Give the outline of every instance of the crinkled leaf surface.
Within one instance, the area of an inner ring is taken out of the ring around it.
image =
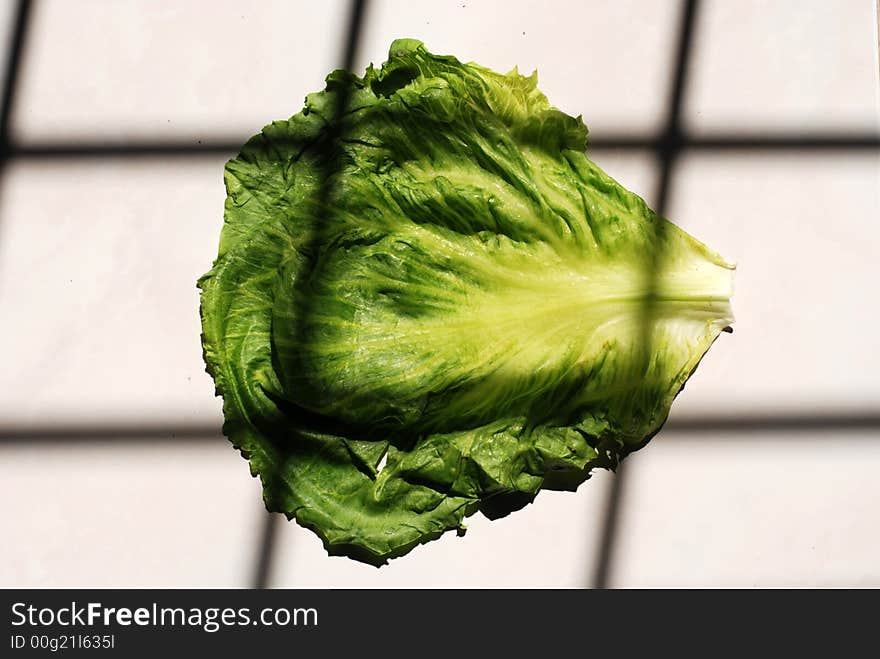
[[[363,79],[338,70],[327,77],[327,89],[307,97],[305,110],[290,119],[269,124],[225,168],[227,199],[218,260],[200,281],[204,356],[224,402],[225,432],[262,480],[266,505],[318,533],[329,552],[379,564],[462,524],[469,514],[503,515],[529,502],[541,488],[574,489],[597,467],[613,468],[621,457],[644,444],[664,423],[674,398],[718,334],[730,324],[731,264],[649,209],[641,198],[621,187],[585,156],[587,130],[581,121],[554,109],[536,87],[536,76],[505,75],[428,52],[420,42],[399,39],[381,69],[368,69]]]

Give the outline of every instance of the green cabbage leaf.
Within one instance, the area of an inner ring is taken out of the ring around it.
[[[587,131],[582,121],[553,108],[536,86],[536,75],[505,74],[428,52],[419,41],[398,39],[381,69],[370,67],[362,78],[340,70],[329,74],[324,91],[309,95],[301,113],[266,126],[225,167],[227,195],[218,259],[200,281],[203,355],[224,404],[224,431],[262,481],[266,506],[317,532],[328,551],[378,565],[450,530],[464,531],[463,519],[479,510],[494,519],[528,504],[542,488],[573,490],[596,468],[614,468],[622,457],[645,444],[664,424],[673,400],[717,336],[731,324],[731,263],[649,209],[643,200],[616,183],[586,156]]]

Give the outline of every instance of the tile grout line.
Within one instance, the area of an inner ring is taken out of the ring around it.
[[[144,441],[169,443],[215,441],[222,436],[220,423],[196,423],[172,420],[164,424],[137,423],[109,425],[67,424],[63,423],[41,426],[21,424],[0,425],[0,446],[92,444],[119,448]],[[676,441],[686,441],[693,436],[708,432],[720,434],[741,433],[794,433],[840,431],[880,431],[880,414],[873,410],[863,410],[761,414],[749,416],[730,414],[704,414],[670,419],[664,426],[664,432],[671,433]],[[700,440],[715,438],[711,435]]]
[[[8,144],[6,158],[29,160],[39,159],[52,160],[97,159],[210,157],[216,155],[231,156],[239,151],[246,138],[236,139],[229,136],[220,136],[213,138],[203,138],[201,145],[182,140],[153,140],[115,143],[96,141],[51,142],[24,144]],[[759,133],[717,132],[698,136],[680,135],[679,151],[758,152],[768,153],[794,151],[813,151],[820,153],[831,151],[859,152],[880,150],[880,135],[868,132],[852,133],[842,128],[837,131],[823,131],[800,133],[763,132]],[[588,155],[600,151],[640,151],[654,153],[663,148],[664,136],[643,135],[635,137],[624,134],[609,134],[605,137],[592,140],[588,146]]]
[[[253,588],[265,588],[271,585],[280,525],[285,516],[275,513],[266,513],[264,527],[254,567]],[[353,70],[368,4],[368,0],[350,0],[350,6],[344,46],[340,66],[344,70],[349,71]],[[271,478],[271,484],[263,492],[268,506],[278,501],[279,497],[276,489],[279,479]],[[326,200],[330,192],[330,176],[332,172],[331,166],[324,171],[324,179],[321,184],[322,200]],[[347,94],[343,93],[338,96],[333,116],[334,119],[340,117],[348,100]],[[318,229],[310,240],[320,239],[320,216],[316,222]],[[339,126],[340,122],[330,122],[328,132],[333,131],[333,126]],[[342,135],[334,135],[331,139],[338,140]]]
[[[674,73],[668,99],[665,131],[656,151],[660,173],[654,200],[657,215],[664,216],[667,209],[670,191],[682,145],[682,115],[687,87],[688,68],[693,60],[691,55],[700,0],[687,0],[682,4],[680,24],[674,63]],[[625,496],[628,470],[621,458],[608,490],[605,511],[597,556],[592,576],[592,587],[599,589],[609,588],[612,580],[617,541]],[[657,272],[662,258],[662,245],[659,240],[651,254],[648,288],[650,292],[656,289]],[[643,343],[648,359],[650,352],[650,328],[652,320],[652,310],[648,306],[643,312]]]
[[[0,102],[0,166],[13,155],[10,125],[20,78],[21,63],[26,46],[28,31],[33,4],[33,0],[18,0],[11,31],[10,45],[7,53],[3,83],[2,98]]]

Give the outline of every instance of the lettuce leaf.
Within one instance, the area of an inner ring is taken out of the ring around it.
[[[328,551],[378,565],[452,529],[464,532],[463,519],[479,510],[494,518],[528,504],[541,488],[574,489],[596,468],[614,468],[622,457],[645,444],[663,425],[673,400],[719,333],[730,325],[732,264],[648,208],[642,199],[621,187],[586,157],[587,130],[582,121],[553,108],[537,87],[536,75],[498,74],[484,67],[429,53],[418,40],[397,40],[380,70],[370,67],[362,78],[339,70],[328,75],[326,90],[308,96],[302,113],[264,127],[225,168],[227,195],[218,259],[200,281],[204,358],[224,402],[224,431],[262,480],[266,506],[317,532]]]

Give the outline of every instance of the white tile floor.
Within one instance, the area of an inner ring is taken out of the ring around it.
[[[106,587],[127,586],[156,587],[245,585],[251,578],[261,523],[259,512],[259,488],[255,480],[243,477],[240,456],[220,440],[172,446],[166,441],[157,447],[145,439],[134,444],[129,439],[123,447],[109,443],[70,446],[44,445],[33,448],[19,444],[0,446],[0,518],[5,526],[0,569],[0,587]]]
[[[125,0],[110,3],[99,0],[41,0],[36,3],[34,22],[13,129],[19,141],[159,139],[178,139],[192,142],[218,134],[235,139],[247,138],[273,119],[286,118],[301,108],[305,94],[322,87],[326,72],[337,66],[347,5],[344,0],[328,0],[317,5],[279,0],[268,0],[253,4],[224,0],[176,2],[172,0]]]
[[[391,40],[400,37],[420,38],[432,52],[453,54],[463,61],[473,61],[506,72],[516,66],[526,75],[537,69],[540,87],[555,105],[572,115],[582,114],[594,136],[606,132],[648,133],[658,128],[666,98],[667,79],[674,54],[674,29],[679,18],[670,3],[636,0],[596,3],[570,1],[546,3],[535,0],[463,0],[439,2],[409,2],[405,0],[377,1],[365,26],[365,42],[359,60],[362,64],[385,61]]]
[[[218,158],[21,160],[8,164],[0,193],[0,345],[9,346],[0,375],[0,427],[102,423],[220,425],[220,406],[200,359],[195,281],[214,257],[222,212],[222,159]],[[880,168],[877,153],[691,154],[682,159],[672,191],[670,217],[739,263],[734,301],[736,332],[721,337],[673,408],[676,416],[878,408],[880,371],[871,328],[877,326],[876,295]],[[295,113],[339,57],[340,24],[348,5],[277,2],[243,10],[235,3],[178,2],[38,1],[13,124],[18,141],[202,140],[251,135],[268,121]],[[877,515],[880,432],[855,434],[680,436],[666,432],[632,459],[611,584],[624,586],[880,585],[874,548],[880,543]],[[0,444],[0,518],[9,539],[0,550],[0,585],[248,585],[261,524],[258,488],[237,452],[220,440],[195,443]],[[478,2],[414,3],[376,1],[368,15],[359,62],[383,60],[391,38],[414,35],[434,49],[503,69],[539,70],[542,90],[565,111],[582,113],[594,136],[647,134],[660,126],[680,6],[646,0],[585,3]],[[820,2],[725,3],[718,0],[702,4],[685,119],[695,131],[878,130],[876,9],[874,1]],[[501,521],[471,520],[466,538],[445,537],[380,570],[325,556],[315,536],[291,524],[282,525],[273,584],[288,586],[578,586],[590,583],[609,477],[602,473],[575,494],[545,493],[531,506]],[[658,175],[650,153],[601,151],[594,158],[624,184],[650,199]],[[0,1],[0,30],[10,6]]]
[[[877,514],[878,488],[876,475],[880,469],[880,434],[874,433],[780,433],[772,436],[745,433],[731,437],[729,441],[707,441],[702,437],[666,433],[628,464],[629,487],[624,504],[624,521],[612,582],[621,587],[880,587],[880,564],[877,560],[880,520]]]
[[[760,130],[808,131],[849,129],[854,132],[876,130],[878,126],[878,65],[876,3],[869,0],[838,0],[834,2],[793,0],[708,0],[701,11],[696,40],[696,61],[689,104],[688,124],[696,134],[715,130],[738,133]]]
[[[21,161],[8,166],[0,208],[0,306],[15,310],[15,322],[0,323],[0,344],[22,347],[0,375],[0,418],[9,423],[110,422],[165,420],[217,423],[221,418],[201,356],[196,279],[207,270],[216,254],[217,231],[223,203],[222,156],[181,160],[149,160]]]
[[[880,409],[880,353],[873,349],[880,311],[874,303],[880,248],[880,178],[880,160],[876,154],[795,154],[777,155],[693,155],[684,159],[677,178],[670,213],[682,226],[713,245],[738,264],[735,280],[734,309],[737,320],[734,334],[721,336],[684,392],[676,413],[724,411],[730,414],[779,410]]]

